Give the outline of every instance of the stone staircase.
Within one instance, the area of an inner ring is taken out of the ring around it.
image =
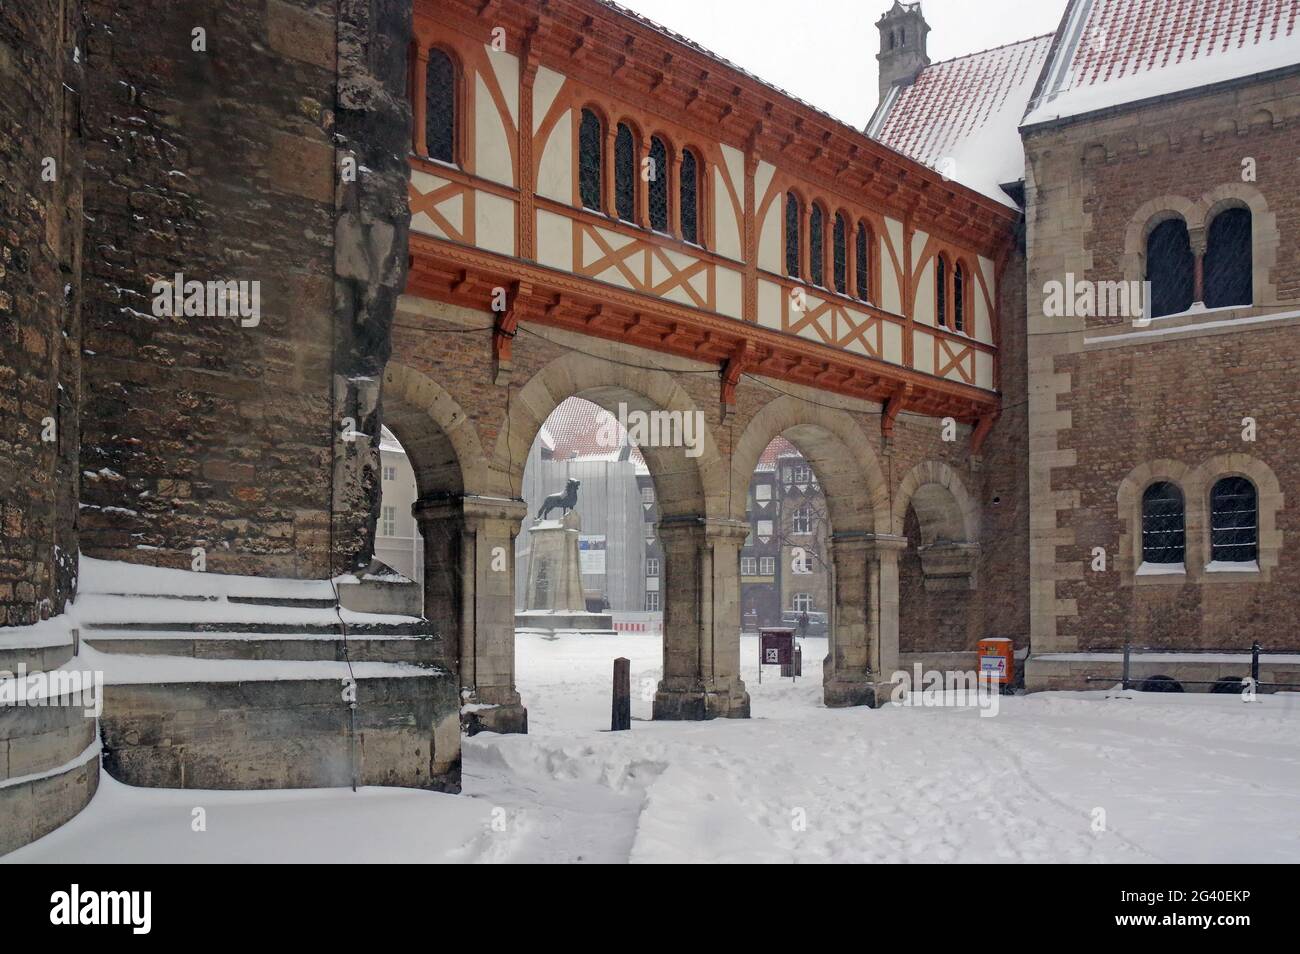
[[[0,855],[64,824],[87,804],[97,788],[101,764],[115,779],[138,786],[234,789],[391,785],[456,791],[460,780],[460,698],[455,676],[438,666],[443,644],[429,621],[404,613],[359,613],[340,607],[330,581],[272,580],[123,565],[82,558],[77,600],[68,615],[41,625],[62,638],[34,638],[0,630],[0,670],[82,670],[103,675],[102,712],[97,720],[68,705],[31,708],[0,706]],[[383,606],[386,600],[370,593],[366,605]],[[387,603],[410,607],[409,593]]]
[[[67,630],[50,620],[37,626],[0,632],[0,700],[19,699],[53,704],[31,705],[0,704],[0,855],[35,840],[67,822],[87,805],[98,787],[100,768],[100,743],[97,722],[67,693],[38,692],[46,674],[67,665],[72,658],[72,640]],[[25,672],[24,685],[20,693],[18,674]],[[30,697],[33,689],[40,694],[36,701]]]
[[[339,607],[330,581],[266,580],[173,570],[105,568],[86,560],[77,603],[84,657],[104,673],[106,688],[101,728],[106,771],[127,784],[193,788],[330,787],[353,782],[453,790],[459,787],[459,698],[454,676],[436,665],[443,648],[429,621],[400,613],[358,613]]]

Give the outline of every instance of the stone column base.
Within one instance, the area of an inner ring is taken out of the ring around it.
[[[665,721],[700,721],[718,718],[750,718],[750,698],[748,693],[742,690],[738,695],[723,691],[707,691],[702,689],[672,690],[658,689],[653,702],[653,719]]]
[[[463,712],[461,717],[462,727],[467,735],[472,736],[482,732],[493,732],[501,734],[527,734],[528,728],[527,708],[520,704],[495,706]]]
[[[823,696],[824,704],[829,708],[841,708],[859,706],[879,708],[889,703],[895,683],[875,681],[871,673],[858,676],[843,675],[826,679],[824,683]]]
[[[462,691],[461,725],[466,734],[472,736],[484,731],[506,734],[526,734],[528,729],[527,710],[522,704],[520,694],[510,687],[481,687],[477,692]]]

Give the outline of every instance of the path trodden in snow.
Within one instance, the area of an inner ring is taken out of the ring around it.
[[[751,861],[1091,861],[1110,862],[1300,861],[1294,792],[1300,791],[1300,695],[1264,696],[1258,704],[1207,694],[1049,693],[1004,699],[995,718],[957,708],[822,709],[819,665],[826,641],[805,640],[806,677],[793,684],[769,667],[758,684],[756,639],[741,641],[754,719],[700,723],[652,723],[649,704],[659,673],[661,644],[657,636],[519,638],[518,680],[530,713],[530,736],[480,735],[465,742],[464,797],[400,790],[261,792],[209,792],[131,789],[107,778],[89,809],[61,830],[6,857],[4,861],[337,861],[341,853],[354,861],[609,861],[670,862]],[[633,730],[608,733],[611,660],[620,654],[632,659]],[[192,832],[192,809],[206,811],[207,832]]]

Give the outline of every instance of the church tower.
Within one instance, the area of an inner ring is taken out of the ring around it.
[[[904,3],[894,0],[893,6],[876,23],[880,36],[880,51],[877,56],[879,64],[879,94],[882,102],[892,85],[910,83],[921,70],[930,63],[926,50],[929,27],[923,16],[919,2]]]

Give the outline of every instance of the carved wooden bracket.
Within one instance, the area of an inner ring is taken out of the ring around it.
[[[881,417],[881,431],[883,436],[887,438],[891,437],[895,420],[900,412],[904,407],[913,389],[913,384],[904,382],[900,384],[891,396],[886,400]]]
[[[724,418],[734,411],[736,387],[743,372],[752,359],[755,350],[752,341],[748,339],[744,339],[739,343],[731,356],[726,362],[722,370],[721,401]]]
[[[516,281],[509,287],[505,311],[495,312],[496,318],[493,334],[493,358],[495,383],[499,386],[508,385],[512,364],[512,345],[517,332],[519,320],[526,306],[524,301],[532,292],[531,283]]]
[[[1000,415],[1000,411],[993,411],[979,417],[971,435],[970,451],[972,455],[979,455],[985,439]]]

